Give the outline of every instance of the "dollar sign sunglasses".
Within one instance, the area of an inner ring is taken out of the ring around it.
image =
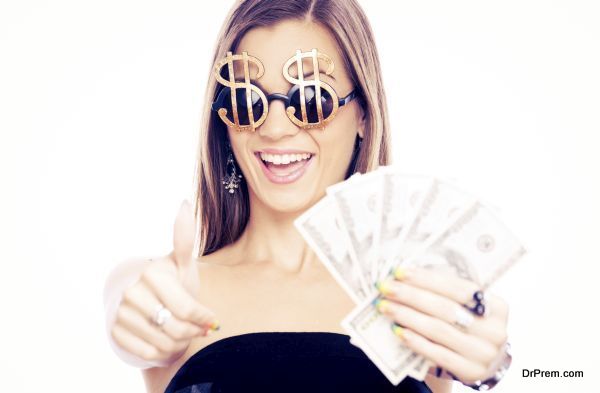
[[[238,131],[253,131],[265,121],[268,114],[269,103],[273,100],[280,100],[284,101],[287,116],[294,124],[303,129],[322,128],[334,118],[338,109],[352,101],[358,94],[355,89],[343,98],[339,98],[333,87],[319,79],[319,72],[313,72],[314,79],[304,80],[303,59],[309,57],[313,62],[313,70],[319,70],[319,60],[325,61],[327,67],[324,73],[329,76],[334,70],[334,64],[330,57],[316,49],[308,52],[297,50],[295,55],[286,61],[283,67],[283,76],[293,85],[287,94],[277,93],[266,95],[257,85],[253,84],[249,76],[249,63],[253,63],[259,68],[255,79],[260,78],[264,73],[264,68],[260,60],[246,52],[234,55],[230,52],[214,66],[214,71],[218,82],[223,85],[212,105],[212,110],[216,112],[224,123]],[[236,82],[233,65],[233,61],[242,61],[244,69],[244,82]],[[295,62],[298,78],[289,75],[289,69]],[[228,79],[221,77],[221,68],[228,65]]]

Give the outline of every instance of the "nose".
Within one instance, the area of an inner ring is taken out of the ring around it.
[[[269,139],[276,140],[289,136],[295,136],[301,129],[291,122],[287,116],[286,112],[285,101],[278,99],[273,99],[269,104],[269,111],[266,119],[261,126],[256,129],[256,132],[261,136]]]

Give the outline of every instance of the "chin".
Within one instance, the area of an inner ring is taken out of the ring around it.
[[[304,192],[298,193],[299,192],[292,193],[283,192],[279,193],[275,193],[265,197],[260,198],[265,206],[279,213],[300,213],[312,206],[319,198],[317,197],[309,197],[308,193]]]

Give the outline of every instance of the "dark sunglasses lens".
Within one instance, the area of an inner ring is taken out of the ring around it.
[[[249,114],[247,109],[246,90],[245,88],[236,88],[236,102],[239,121],[240,125],[249,125]],[[259,95],[253,90],[251,90],[251,95],[253,115],[255,121],[261,117],[263,112],[263,104]],[[227,89],[226,95],[224,98],[224,106],[227,110],[227,118],[232,122],[234,122],[232,105],[230,94],[231,90]]]
[[[309,123],[318,123],[318,113],[316,95],[316,90],[314,86],[306,86],[304,90],[306,106],[307,119]],[[320,89],[321,95],[321,102],[323,117],[325,119],[329,117],[333,110],[333,100],[328,91],[324,89]],[[292,95],[290,105],[295,108],[295,117],[302,122],[302,116],[300,98],[300,91],[299,89]]]

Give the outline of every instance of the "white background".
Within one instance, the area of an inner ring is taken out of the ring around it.
[[[190,196],[199,118],[210,58],[218,29],[231,3],[190,1],[1,1],[0,6],[0,373],[0,392],[62,391],[144,391],[140,373],[119,361],[111,352],[104,337],[101,293],[105,276],[115,263],[129,256],[162,254],[170,251],[173,219],[181,201]],[[391,113],[395,160],[408,172],[429,173],[452,179],[500,210],[499,215],[524,242],[529,252],[524,260],[499,281],[496,290],[511,302],[510,336],[516,360],[497,392],[533,391],[546,392],[593,391],[598,362],[597,319],[598,235],[600,99],[600,12],[596,1],[439,1],[403,2],[361,1],[376,33]],[[522,378],[522,369],[584,370],[584,379]]]

